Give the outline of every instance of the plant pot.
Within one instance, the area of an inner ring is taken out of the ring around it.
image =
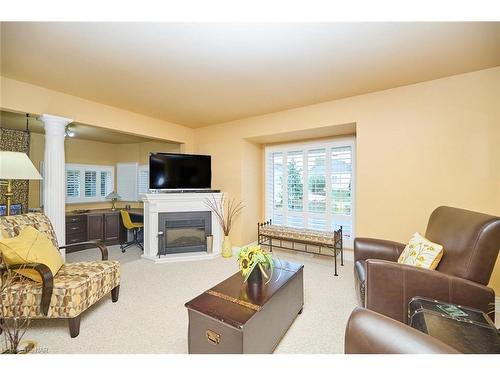
[[[263,276],[259,266],[256,266],[252,271],[249,276],[247,280],[248,285],[253,284],[261,285],[263,282]]]
[[[226,258],[228,258],[232,257],[232,247],[231,242],[229,238],[229,236],[225,236],[223,241],[222,248],[222,256]]]

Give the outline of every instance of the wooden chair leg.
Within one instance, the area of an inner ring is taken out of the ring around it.
[[[112,300],[113,303],[117,302],[119,297],[119,290],[120,286],[119,285],[117,286],[111,290]]]
[[[81,315],[78,315],[77,317],[71,318],[68,319],[69,323],[69,327],[70,333],[71,338],[74,338],[78,336],[79,335],[80,327],[80,321]]]

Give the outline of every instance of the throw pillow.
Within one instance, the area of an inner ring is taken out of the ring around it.
[[[33,227],[27,226],[20,231],[19,235],[11,238],[4,238],[0,239],[0,252],[4,261],[8,265],[13,265],[33,263],[42,263],[49,267],[53,275],[57,273],[64,263],[62,256],[48,237]],[[22,269],[14,271],[35,281],[42,282],[41,276],[34,269]]]
[[[438,266],[443,254],[443,246],[432,242],[422,236],[417,232],[410,240],[398,259],[398,263],[416,266],[417,267],[425,268],[433,270]]]

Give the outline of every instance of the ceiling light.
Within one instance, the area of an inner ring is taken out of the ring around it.
[[[65,130],[65,138],[66,136],[69,137],[74,137],[75,135],[74,131],[71,130],[69,126],[67,126]]]

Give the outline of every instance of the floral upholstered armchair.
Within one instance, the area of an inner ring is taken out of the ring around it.
[[[69,320],[70,337],[76,337],[79,333],[81,314],[105,295],[111,293],[113,303],[118,301],[120,278],[120,265],[118,261],[108,261],[108,254],[106,246],[96,240],[84,244],[93,244],[101,250],[102,261],[90,261],[64,264],[54,276],[47,265],[38,263],[25,264],[21,267],[34,269],[41,276],[42,282],[38,283],[25,277],[16,278],[16,281],[3,290],[0,296],[0,319],[8,319],[14,316],[33,319],[52,318],[65,318]],[[40,213],[29,213],[29,214],[0,217],[0,237],[16,237],[24,227],[31,226],[43,233],[52,241],[56,248],[61,249],[81,245],[81,243],[59,247],[53,228],[48,218]],[[6,271],[7,266],[0,261],[0,275]],[[14,265],[9,267],[10,269],[21,268]]]

